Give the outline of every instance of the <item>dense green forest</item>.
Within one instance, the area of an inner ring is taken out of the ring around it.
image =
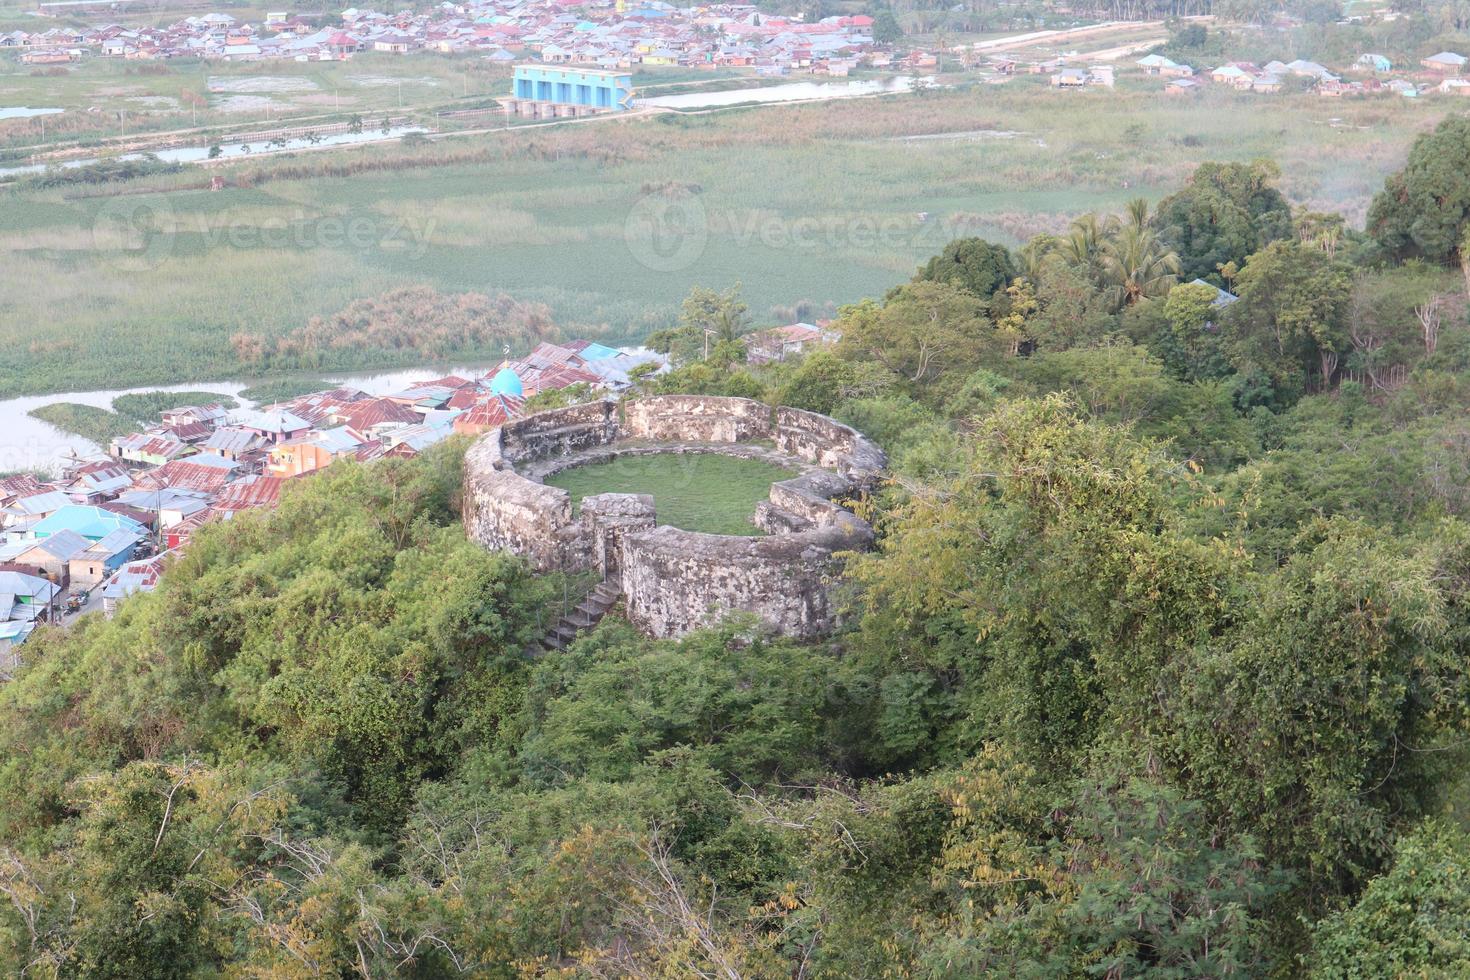
[[[741,619],[675,642],[645,640],[613,616],[562,653],[527,661],[520,652],[559,615],[564,583],[467,543],[457,521],[461,443],[409,460],[337,465],[287,491],[278,510],[203,528],[154,593],[128,600],[115,619],[37,633],[0,701],[0,970],[9,975],[114,977],[481,976],[942,977],[1463,976],[1470,972],[1465,768],[1470,724],[1470,322],[1466,318],[1470,121],[1453,118],[1422,139],[1375,203],[1366,232],[1289,204],[1269,163],[1206,164],[1160,205],[1089,217],[1015,251],[977,239],[956,241],[886,296],[843,309],[837,345],[779,365],[746,365],[739,337],[750,325],[737,290],[691,294],[679,327],[651,338],[681,365],[638,389],[746,395],[834,414],[884,443],[893,479],[863,506],[879,528],[878,549],[848,563],[846,628],[819,645],[775,640]]]

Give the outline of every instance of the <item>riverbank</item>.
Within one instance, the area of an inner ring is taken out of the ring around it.
[[[242,408],[256,408],[260,403],[246,396],[246,391],[265,386],[259,378],[251,379],[35,395],[0,400],[0,472],[55,473],[71,459],[105,453],[106,447],[77,433],[69,432],[31,413],[55,404],[71,404],[112,412],[117,401],[128,397],[161,393],[207,395],[228,400]],[[496,362],[447,362],[379,372],[355,373],[328,373],[311,377],[327,386],[348,385],[372,395],[386,394],[419,382],[451,374],[482,374]],[[281,382],[295,376],[285,376],[267,381]]]

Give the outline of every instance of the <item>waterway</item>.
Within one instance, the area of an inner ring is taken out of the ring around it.
[[[58,108],[38,108],[22,106],[18,107],[0,107],[0,120],[27,118],[62,113],[64,109]]]
[[[289,139],[283,144],[268,144],[263,141],[246,142],[240,141],[220,143],[219,159],[232,160],[310,149],[356,145],[394,140],[410,134],[427,132],[421,127],[392,127],[387,130],[366,128],[360,133],[346,132],[320,137],[314,142],[304,138]],[[152,154],[165,163],[199,163],[212,159],[210,144],[160,149]],[[0,168],[0,178],[44,172],[50,165],[68,169],[92,165],[101,162],[102,158],[84,158],[49,164],[35,164]],[[125,161],[142,159],[145,154],[133,153],[110,158]],[[0,110],[0,118],[4,118],[4,110]]]
[[[688,93],[668,96],[637,99],[637,105],[686,110],[722,107],[745,104],[839,99],[856,97],[910,92],[921,83],[919,79],[904,76],[875,80],[858,80],[842,82],[806,82],[718,91]]]

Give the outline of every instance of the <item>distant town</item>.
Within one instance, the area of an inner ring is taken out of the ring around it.
[[[874,37],[874,18],[865,15],[833,16],[814,21],[768,14],[747,3],[680,8],[657,0],[580,3],[495,1],[441,5],[427,13],[346,9],[329,23],[282,11],[255,25],[220,11],[189,17],[164,27],[125,27],[111,22],[84,29],[56,27],[45,31],[0,33],[0,48],[16,52],[22,64],[66,65],[92,57],[141,61],[180,58],[243,62],[289,59],[300,62],[346,61],[363,51],[401,56],[421,52],[480,54],[491,62],[569,66],[608,71],[629,71],[643,68],[744,69],[764,75],[806,74],[841,77],[860,69],[913,72],[970,71],[999,83],[1016,74],[1046,74],[1057,89],[1114,86],[1118,61],[1145,45],[1037,58],[1008,53],[1077,37],[1103,37],[1109,29],[1135,26],[1105,24],[1073,30],[1042,31],[957,46],[910,48]],[[1324,97],[1390,93],[1412,98],[1425,93],[1470,94],[1465,55],[1443,50],[1406,67],[1380,54],[1366,51],[1352,64],[1334,69],[1309,60],[1257,64],[1236,60],[1213,66],[1192,66],[1152,53],[1134,62],[1142,74],[1159,77],[1166,92],[1184,95],[1211,84],[1264,94],[1281,92],[1298,79]],[[601,108],[632,108],[630,101]],[[539,102],[575,101],[552,96]]]
[[[508,64],[531,56],[545,63],[574,63],[598,67],[669,66],[748,67],[775,71],[807,69],[842,75],[874,52],[873,19],[866,16],[831,17],[812,23],[764,14],[751,4],[679,8],[658,1],[629,6],[622,3],[565,4],[496,0],[487,3],[443,4],[431,13],[385,13],[349,8],[335,22],[326,25],[284,12],[270,14],[257,26],[218,12],[189,17],[161,28],[128,28],[110,23],[83,30],[55,28],[42,32],[0,34],[0,47],[19,51],[22,62],[37,65],[66,64],[90,56],[143,60],[191,57],[231,61],[290,59],[300,61],[341,61],[365,51],[393,54],[477,52]]]

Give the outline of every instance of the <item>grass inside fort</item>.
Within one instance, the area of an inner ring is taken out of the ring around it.
[[[739,280],[757,323],[810,319],[890,288],[953,237],[977,235],[1014,245],[1088,210],[1118,211],[1132,196],[1158,199],[1178,189],[1201,161],[1271,157],[1281,165],[1283,190],[1298,203],[1342,212],[1358,222],[1386,174],[1402,165],[1413,137],[1455,106],[1445,99],[1326,100],[1310,94],[1255,95],[1213,88],[1196,99],[1164,96],[1159,79],[1123,81],[1116,91],[1057,92],[1030,75],[1002,85],[928,94],[534,128],[449,140],[267,158],[98,186],[0,189],[0,395],[225,379],[254,374],[230,345],[237,332],[277,338],[358,298],[421,282],[444,292],[501,293],[547,305],[564,331],[619,343],[667,325],[693,284],[724,288]],[[669,203],[696,203],[706,234],[685,251],[638,237]],[[424,359],[415,351],[333,349],[303,359],[299,371],[376,370]],[[209,175],[226,177],[226,190],[210,192]]]
[[[767,497],[771,484],[794,475],[790,470],[764,461],[738,458],[715,453],[663,454],[643,456],[621,456],[611,461],[567,469],[547,479],[546,484],[568,490],[576,508],[586,495],[604,493],[647,493],[654,497],[658,523],[693,531],[733,535],[756,535],[762,533],[751,522],[757,504]]]

